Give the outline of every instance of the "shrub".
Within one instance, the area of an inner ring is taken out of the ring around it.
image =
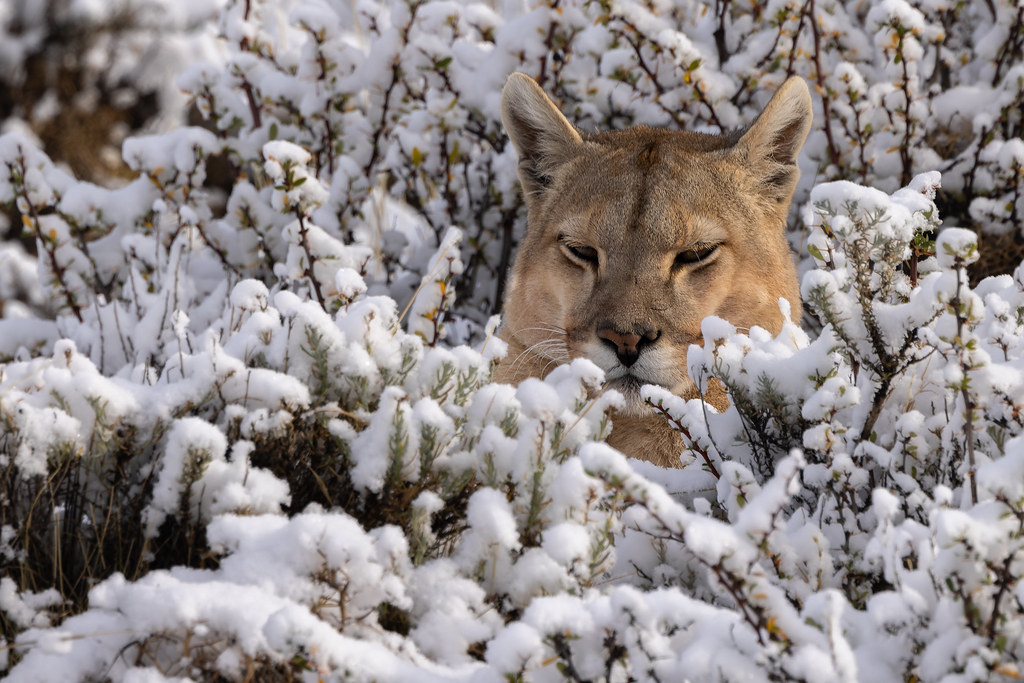
[[[980,255],[976,232],[940,226],[940,216],[990,235],[1016,228],[1020,15],[1007,6],[809,3],[729,4],[557,3],[500,14],[477,3],[429,2],[229,2],[219,16],[228,65],[193,64],[179,80],[210,124],[126,141],[122,156],[138,177],[112,190],[74,179],[17,133],[0,137],[0,198],[16,206],[37,248],[40,283],[23,274],[15,282],[61,311],[55,318],[0,319],[0,563],[1,664],[12,680],[300,679],[659,680],[862,680],[986,681],[1019,677],[1024,463],[1021,430],[1024,277],[1018,272],[971,283],[967,269]],[[805,158],[796,237],[806,251],[802,289],[813,331],[789,323],[777,337],[708,318],[688,371],[699,384],[718,378],[733,404],[725,413],[648,386],[645,397],[685,438],[681,471],[628,461],[604,444],[618,400],[594,365],[580,359],[515,388],[488,381],[505,345],[493,336],[503,277],[524,222],[513,157],[497,118],[501,83],[516,68],[535,75],[583,126],[731,127],[747,122],[783,77],[800,74],[817,84],[821,107]],[[225,198],[206,179],[214,158],[230,160],[236,178]]]

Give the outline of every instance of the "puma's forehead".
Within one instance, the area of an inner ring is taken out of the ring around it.
[[[593,135],[586,139],[576,158],[567,163],[555,177],[549,202],[539,209],[548,228],[575,236],[597,238],[602,246],[634,242],[638,237],[649,241],[647,248],[676,249],[703,241],[717,241],[725,238],[729,223],[741,222],[742,207],[729,206],[722,196],[722,188],[739,183],[716,152],[727,147],[721,136],[713,136],[630,129],[626,131]]]
[[[728,158],[728,137],[646,129],[638,133],[635,128],[625,131],[590,134],[563,168],[564,172],[555,176],[557,187],[553,194],[563,196],[574,191],[590,192],[592,196],[636,198],[637,202],[668,200],[677,197],[684,198],[692,204],[705,204],[707,209],[720,205],[723,184],[734,181],[734,169]]]
[[[707,134],[688,131],[677,131],[665,129],[655,129],[643,125],[624,130],[593,132],[595,133],[581,132],[582,138],[586,143],[600,146],[605,153],[618,149],[634,152],[649,150],[656,154],[646,157],[657,159],[657,152],[668,150],[679,154],[710,152],[730,148],[739,137],[738,133],[719,135]]]
[[[622,131],[610,131],[584,135],[583,142],[577,150],[577,168],[589,171],[588,175],[607,179],[622,174],[635,175],[639,180],[644,176],[653,175],[656,182],[676,177],[682,172],[699,170],[703,167],[710,172],[726,156],[724,151],[730,148],[730,136],[698,134],[688,132],[641,128]],[[594,165],[594,161],[601,161],[599,165]]]

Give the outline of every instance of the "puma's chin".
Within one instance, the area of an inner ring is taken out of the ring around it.
[[[691,379],[687,377],[682,381],[669,385],[665,383],[652,381],[638,377],[632,374],[625,374],[606,381],[606,386],[619,392],[625,399],[623,408],[616,410],[620,415],[633,416],[650,415],[651,409],[642,396],[641,391],[643,386],[651,384],[664,387],[677,396],[686,396],[693,393],[695,387]]]
[[[616,412],[621,414],[634,416],[642,414],[649,410],[641,394],[641,388],[649,383],[629,374],[613,379],[606,381],[607,388],[618,391],[624,398],[624,406]]]

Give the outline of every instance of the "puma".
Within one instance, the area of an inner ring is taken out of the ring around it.
[[[609,443],[628,455],[664,466],[679,466],[683,440],[641,399],[640,388],[653,383],[689,399],[699,394],[687,371],[686,355],[689,344],[702,344],[701,321],[707,316],[720,316],[741,329],[757,325],[778,334],[783,322],[778,299],[787,298],[795,318],[801,309],[796,271],[785,233],[787,214],[799,175],[796,159],[810,129],[812,114],[809,92],[804,80],[792,77],[781,86],[756,120],[745,130],[717,135],[639,127],[626,130],[591,133],[574,128],[532,78],[518,73],[509,77],[502,95],[502,121],[519,156],[518,172],[528,210],[528,226],[509,276],[500,334],[509,350],[495,379],[515,384],[528,377],[542,377],[558,364],[585,356],[604,370],[608,386],[625,396],[625,407],[615,412]],[[729,404],[723,390],[715,384],[704,399],[721,410]]]

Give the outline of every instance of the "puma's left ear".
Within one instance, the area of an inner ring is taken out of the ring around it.
[[[514,73],[509,76],[503,91],[501,111],[503,123],[519,155],[519,174],[527,202],[544,191],[551,183],[551,177],[557,168],[571,157],[582,143],[580,134],[532,78],[522,73]]]
[[[797,158],[800,150],[811,128],[812,116],[812,105],[807,85],[801,77],[790,77],[778,90],[763,111],[735,145],[734,149],[744,156],[744,160],[750,169],[761,177],[766,194],[780,203],[789,202],[799,177]]]

